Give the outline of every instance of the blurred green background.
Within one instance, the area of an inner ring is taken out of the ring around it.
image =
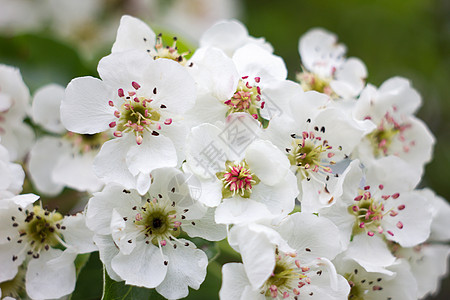
[[[369,73],[368,82],[378,86],[392,76],[403,76],[410,79],[423,98],[423,105],[418,115],[429,127],[437,139],[433,160],[427,167],[421,186],[430,188],[446,199],[450,199],[450,27],[450,0],[375,0],[371,1],[355,0],[281,1],[265,0],[247,0],[236,3],[241,6],[239,18],[248,28],[250,34],[256,37],[265,37],[274,47],[276,54],[284,58],[289,71],[289,79],[295,79],[295,73],[301,70],[297,46],[299,37],[312,27],[322,27],[337,34],[340,42],[346,44],[348,49],[347,56],[356,56],[365,62]],[[65,85],[74,77],[88,75],[97,76],[96,69],[98,59],[109,53],[112,41],[101,44],[91,44],[91,52],[86,56],[86,45],[82,56],[76,42],[56,37],[47,26],[32,33],[7,33],[0,36],[0,63],[16,66],[20,68],[25,81],[32,92],[44,84],[54,82]],[[73,299],[98,299],[102,286],[102,269],[95,253],[82,271]],[[220,265],[229,261],[235,261],[240,258],[226,248],[217,261],[209,266],[207,279],[200,291],[191,293],[188,299],[216,299],[220,283]],[[109,10],[115,9],[114,21],[111,30],[115,32],[120,16],[116,10],[128,13],[126,1],[107,1]],[[450,279],[443,281],[440,294],[429,299],[450,299]],[[100,26],[105,20],[106,10],[101,17],[92,21],[92,26]],[[147,21],[153,26],[152,19],[153,12],[149,12]],[[150,294],[150,299],[159,299],[155,294]],[[191,1],[197,5],[199,1]]]

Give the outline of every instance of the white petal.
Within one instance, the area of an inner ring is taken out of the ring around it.
[[[394,235],[385,234],[388,240],[392,240],[398,243],[403,247],[411,247],[423,242],[427,239],[430,233],[430,228],[432,219],[431,214],[431,209],[425,198],[416,192],[403,192],[398,199],[392,200],[390,201],[399,205],[404,204],[405,208],[399,212],[399,214],[395,217],[385,217],[383,220],[383,226],[386,231],[390,230]]]
[[[271,81],[265,86],[261,90],[262,98],[265,103],[264,108],[260,110],[260,113],[263,118],[267,120],[273,120],[273,118],[277,116],[281,116],[290,115],[290,109],[289,109],[291,101],[299,101],[299,99],[303,93],[303,89],[298,83],[288,80],[282,80],[280,81]],[[268,128],[272,127],[272,122],[270,122]],[[284,120],[285,118],[281,119]]]
[[[232,198],[224,199],[222,203],[217,207],[215,215],[215,219],[216,223],[227,224],[247,223],[273,216],[272,213],[265,205],[249,198],[245,199],[238,197]]]
[[[11,199],[15,204],[23,208],[33,203],[39,199],[40,197],[37,195],[33,194],[29,193],[31,194],[23,194],[15,196]]]
[[[289,215],[280,225],[277,230],[290,246],[294,248],[303,262],[309,260],[319,257],[324,257],[332,260],[341,250],[338,228],[328,219],[311,214],[303,213],[294,213],[296,214]]]
[[[435,194],[432,190],[428,189],[418,190],[418,192],[427,199],[430,205],[433,218],[431,226],[431,232],[429,240],[432,241],[440,241],[444,242],[450,239],[450,231],[447,229],[450,228],[450,204],[446,200],[439,196]]]
[[[93,240],[97,246],[99,251],[100,258],[105,267],[108,274],[113,280],[118,281],[124,280],[114,272],[111,267],[111,261],[119,252],[119,250],[114,243],[114,242],[110,235],[94,235]]]
[[[223,266],[222,271],[222,284],[221,288],[219,292],[220,299],[225,300],[237,300],[235,299],[244,300],[251,299],[258,300],[262,300],[266,298],[257,291],[251,291],[250,283],[246,275],[243,264],[235,263],[228,263]]]
[[[363,234],[359,234],[354,237],[347,250],[345,253],[346,256],[355,260],[368,272],[380,272],[388,275],[392,275],[392,272],[383,268],[388,267],[395,263],[395,258],[390,251],[385,241],[378,234],[371,237]]]
[[[244,25],[240,22],[236,20],[224,20],[217,23],[210,28],[206,31],[205,31],[200,40],[200,47],[216,47],[223,50],[227,55],[232,56],[234,50],[241,46],[245,42],[248,37],[248,32]]]
[[[120,252],[112,259],[111,264],[113,270],[115,271],[117,275],[124,279],[126,284],[141,286],[148,288],[154,288],[160,284],[164,279],[166,275],[168,267],[162,263],[168,258],[160,256],[162,255],[158,248],[152,244],[146,244],[143,242],[137,244],[133,251],[129,255],[125,255]]]
[[[253,142],[246,148],[245,159],[248,164],[251,171],[263,182],[268,185],[273,186],[282,180],[287,173],[290,167],[289,161],[284,153],[283,153],[269,141],[261,140],[257,140]]]
[[[409,115],[415,113],[421,104],[421,97],[417,91],[411,87],[411,83],[408,79],[400,77],[394,77],[387,80],[382,84],[378,90],[379,95],[379,99],[376,100],[383,103],[386,105],[395,105],[398,112]]]
[[[130,146],[126,156],[126,162],[130,171],[134,175],[141,173],[148,174],[155,169],[165,167],[175,167],[177,164],[177,158],[176,151],[171,140],[164,136],[154,136],[148,133],[145,133],[143,141],[141,145],[135,143]]]
[[[212,241],[219,241],[223,239],[227,236],[227,231],[226,226],[220,224],[216,224],[214,220],[215,209],[209,208],[205,215],[200,219],[188,220],[192,222],[185,224],[183,224],[182,229],[191,237],[200,237],[207,240]],[[195,225],[192,224],[194,221]]]
[[[113,207],[115,209],[125,216],[130,212],[132,207],[140,204],[141,198],[133,189],[129,194],[123,192],[124,188],[122,186],[115,184],[111,184],[106,186],[102,192],[95,193],[93,197],[88,201],[86,216],[86,225],[97,234],[111,234],[111,230],[110,227]]]
[[[441,279],[448,273],[448,258],[450,254],[450,248],[446,245],[438,245],[426,244],[421,246],[420,251],[420,257],[416,259],[413,258],[410,262],[412,272],[417,281],[419,293],[419,298],[422,298],[429,294],[433,295],[438,291],[441,284]],[[413,247],[412,251],[416,252]]]
[[[64,99],[61,104],[61,120],[67,130],[83,134],[92,134],[104,131],[109,129],[109,123],[116,119],[114,115],[115,108],[109,106],[108,102],[112,97],[111,91],[107,89],[104,83],[99,79],[91,77],[80,77],[72,80],[67,87]]]
[[[136,142],[133,135],[125,135],[125,136],[105,142],[96,157],[93,166],[95,174],[107,183],[110,182],[118,182],[126,188],[134,188],[136,184],[136,180],[129,170],[126,161],[126,157],[131,145],[135,144]]]
[[[163,249],[168,258],[168,263],[167,274],[162,283],[156,287],[157,292],[169,299],[176,299],[185,297],[189,294],[188,286],[194,289],[198,289],[205,278],[206,274],[206,268],[208,264],[208,260],[206,254],[201,250],[190,247],[182,246],[175,248],[168,246]],[[180,239],[180,242],[186,242],[186,240]]]
[[[120,52],[116,52],[104,57],[99,61],[98,68],[98,72],[103,81],[104,85],[108,87],[114,97],[108,100],[118,99],[118,89],[121,88],[127,93],[127,91],[135,91],[132,85],[133,81],[141,85],[144,80],[143,74],[148,67],[153,63],[153,59],[146,53],[142,51],[130,50],[131,51]]]
[[[338,68],[343,61],[343,57],[346,51],[346,46],[337,43],[337,36],[332,33],[320,28],[315,28],[310,30],[301,37],[298,47],[302,62],[306,69],[315,73],[323,77],[330,77],[334,68]]]
[[[95,153],[91,152],[83,155],[71,155],[67,153],[59,160],[52,174],[52,179],[58,183],[63,183],[67,186],[76,190],[94,192],[100,190],[104,184],[94,173],[93,168],[93,164],[95,156]]]
[[[49,84],[37,90],[35,93],[32,104],[33,121],[47,130],[53,133],[64,133],[66,130],[61,123],[60,116],[60,108],[61,102],[64,97],[64,89],[62,86],[55,84]]]
[[[142,84],[143,92],[147,91],[149,95],[151,95],[155,105],[159,106],[162,104],[166,105],[166,109],[172,113],[179,114],[183,114],[194,105],[196,94],[195,82],[186,69],[177,62],[167,59],[158,59],[149,65],[143,73],[144,79]],[[156,86],[157,93],[153,95],[153,90]]]
[[[286,246],[281,236],[274,230],[268,227],[262,225],[250,223],[248,226],[233,226],[230,232],[229,237],[230,245],[238,246],[239,251],[241,254],[245,270],[249,281],[254,290],[262,286],[272,273],[275,267],[275,250],[279,243],[286,251]],[[293,253],[293,249],[290,249]]]
[[[0,282],[1,282],[13,279],[16,275],[18,271],[18,267],[21,265],[25,258],[25,254],[17,256],[19,257],[15,260],[13,260],[13,256],[15,256],[21,251],[24,246],[15,242],[13,239],[12,242],[5,244],[0,244],[0,263],[2,267],[2,271],[0,273]]]
[[[29,262],[26,277],[26,289],[29,296],[34,299],[48,299],[59,298],[72,292],[75,288],[76,276],[74,261],[77,254],[64,252],[56,249],[51,249],[48,251],[42,251],[39,259],[34,259]]]
[[[84,214],[78,213],[79,214],[68,216],[63,219],[62,223],[66,228],[63,233],[65,242],[71,246],[76,248],[77,253],[87,253],[92,252],[98,250],[93,241],[94,232],[88,229],[86,225],[86,220]]]
[[[209,124],[202,124],[192,129],[187,139],[186,154],[188,167],[196,174],[204,178],[213,178],[217,172],[222,171],[225,167],[226,159],[227,161],[226,144],[217,137],[221,134],[221,130],[216,126]]]
[[[261,182],[253,187],[252,192],[250,199],[257,201],[262,204],[266,206],[273,216],[280,215],[286,215],[291,212],[294,208],[295,204],[295,199],[299,193],[297,185],[297,177],[291,172],[289,170],[279,183],[273,186],[269,186]]]
[[[52,179],[52,174],[62,155],[66,152],[70,151],[68,144],[64,144],[59,138],[47,136],[44,136],[38,140],[30,151],[28,164],[30,176],[37,190],[42,193],[50,196],[54,196],[60,193],[64,187],[64,183],[56,182]]]
[[[208,92],[218,100],[224,101],[230,98],[234,93],[238,84],[239,76],[233,61],[220,50],[216,48],[201,48],[196,51],[190,61],[194,64],[189,70],[195,79],[198,86],[199,91]]]
[[[124,219],[124,215],[119,213],[114,207],[112,211],[111,222],[110,226],[111,230],[112,238],[122,254],[128,255],[135,249],[137,244],[136,237],[139,233],[139,229],[133,223],[129,226]],[[125,216],[133,216],[133,214],[128,214]],[[140,243],[144,243],[142,240]]]
[[[240,76],[260,77],[262,86],[270,85],[273,80],[285,80],[287,76],[287,70],[284,62],[282,58],[271,53],[254,44],[248,44],[238,49],[237,49],[233,55],[233,60],[238,70]]]
[[[395,156],[388,156],[366,164],[367,170],[366,179],[367,185],[371,184],[377,186],[380,184],[384,184],[383,194],[392,194],[397,192],[408,191],[414,189],[421,179],[419,172],[401,159]]]
[[[153,49],[155,42],[156,36],[149,26],[140,20],[131,16],[125,15],[121,18],[119,27],[117,33],[116,39],[111,51],[114,52],[124,51],[133,49],[137,49],[145,51],[149,49]]]
[[[365,123],[360,123],[353,119],[348,115],[346,114],[344,110],[336,108],[327,108],[319,113],[314,120],[313,123],[320,128],[324,125],[324,133],[322,138],[328,140],[329,144],[333,146],[333,148],[342,147],[342,152],[345,154],[350,155],[354,149],[366,133],[367,129],[366,128]]]
[[[367,71],[366,67],[362,61],[356,58],[348,58],[336,71],[335,76],[336,80],[331,81],[330,86],[334,92],[344,98],[348,98],[357,96],[361,91],[364,87],[365,79],[367,76]]]

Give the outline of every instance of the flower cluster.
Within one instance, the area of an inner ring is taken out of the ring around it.
[[[438,290],[440,278],[447,272],[450,205],[429,189],[417,189],[426,165],[431,159],[435,139],[424,123],[414,115],[421,104],[421,97],[406,78],[395,77],[387,80],[378,88],[366,82],[367,69],[359,58],[347,58],[345,46],[338,43],[335,35],[322,29],[312,29],[299,39],[301,70],[291,82],[283,60],[264,39],[251,37],[240,22],[233,20],[219,22],[202,34],[198,48],[191,54],[177,50],[177,37],[168,45],[142,21],[130,16],[123,16],[110,54],[100,60],[98,67],[99,78],[87,76],[73,79],[66,88],[53,84],[43,87],[36,92],[30,106],[28,91],[16,69],[0,65],[0,296],[21,297],[25,293],[32,299],[60,298],[73,292],[77,274],[74,262],[77,255],[98,251],[108,276],[129,285],[154,289],[169,300],[188,297],[189,287],[197,290],[205,279],[209,257],[194,241],[203,240],[217,242],[224,239],[242,257],[242,262],[225,263],[222,269],[220,299],[419,299]],[[25,175],[19,161],[25,162],[26,170],[35,189],[43,195],[56,196],[66,187],[87,193],[89,200],[81,212],[66,217],[35,202],[39,197],[33,194],[20,194]],[[21,123],[27,116],[43,133],[34,141],[29,126]]]

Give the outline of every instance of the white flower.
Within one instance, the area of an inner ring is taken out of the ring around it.
[[[234,52],[239,48],[247,44],[254,44],[270,53],[273,52],[272,46],[262,38],[255,38],[249,35],[245,26],[237,20],[222,20],[213,25],[212,27],[205,31],[200,39],[200,47],[215,47],[224,51],[229,57],[233,56]]]
[[[389,268],[390,273],[395,275],[389,275],[382,273],[372,272],[368,272],[353,260],[340,257],[334,261],[339,274],[341,274],[347,279],[351,289],[348,299],[363,299],[371,300],[388,299],[411,300],[415,300],[418,298],[417,291],[417,285],[415,280],[410,271],[408,263],[404,260],[400,260]]]
[[[340,250],[338,230],[330,221],[313,215],[297,213],[289,216],[278,225],[273,226],[253,223],[233,226],[229,235],[229,242],[235,249],[241,253],[243,264],[226,264],[223,269],[223,282],[220,294],[221,299],[346,299],[349,291],[349,286],[343,277],[336,274],[335,268],[328,258],[333,259]]]
[[[187,169],[198,177],[205,192],[199,200],[206,205],[212,207],[218,206],[216,212],[216,222],[225,223],[250,222],[264,216],[287,215],[294,207],[294,200],[298,193],[295,176],[290,172],[288,159],[271,142],[258,139],[260,128],[258,122],[246,113],[235,113],[228,117],[226,123],[216,126],[209,124],[203,124],[192,129],[187,141],[186,158]]]
[[[51,84],[38,89],[34,96],[32,106],[32,116],[35,123],[41,126],[46,130],[52,133],[61,135],[59,137],[46,135],[39,138],[30,151],[28,162],[30,177],[38,191],[47,195],[56,195],[60,193],[65,186],[81,191],[87,191],[91,192],[98,191],[104,185],[94,173],[92,167],[94,158],[100,149],[101,145],[110,137],[105,133],[101,133],[93,135],[82,135],[66,131],[60,120],[60,105],[64,95],[64,87],[55,84]]]
[[[313,91],[298,93],[296,98],[288,102],[285,109],[285,113],[272,119],[263,136],[274,143],[288,157],[292,171],[296,174],[300,192],[299,199],[302,205],[302,211],[316,212],[322,207],[331,206],[342,193],[342,179],[338,177],[343,170],[338,170],[345,168],[347,159],[364,135],[372,128],[370,122],[359,122],[351,118],[343,109],[336,107],[322,107],[330,100],[329,96]]]
[[[96,250],[92,240],[92,235],[85,225],[85,220],[82,214],[71,216],[65,218],[57,212],[50,212],[40,206],[33,206],[32,203],[39,197],[32,194],[26,194],[7,199],[2,199],[0,203],[0,217],[1,221],[0,240],[0,257],[2,268],[0,276],[0,282],[13,279],[16,275],[19,267],[23,262],[27,260],[26,283],[26,292],[32,299],[43,299],[58,298],[71,293],[74,289],[76,278],[74,261],[78,253],[87,253]]]
[[[118,184],[107,185],[103,191],[95,194],[89,201],[87,211],[87,225],[98,234],[94,239],[100,250],[100,257],[105,264],[109,275],[116,280],[125,280],[126,284],[155,288],[161,294],[167,298],[174,299],[188,296],[188,286],[198,289],[206,274],[207,258],[205,253],[201,250],[197,249],[193,243],[179,236],[182,230],[191,236],[199,236],[207,239],[216,240],[223,239],[226,235],[225,227],[217,225],[212,222],[213,214],[197,203],[192,197],[191,187],[184,174],[174,168],[163,168],[152,171],[152,182],[148,194],[141,196],[134,190],[127,190]]]
[[[345,58],[346,46],[337,43],[337,37],[333,34],[323,29],[316,28],[310,30],[300,38],[298,48],[304,69],[303,72],[298,74],[297,78],[301,83],[305,91],[308,90],[314,90],[328,94],[334,98],[338,97],[349,98],[357,96],[364,86],[367,75],[367,71],[363,62],[356,58]]]
[[[411,247],[423,242],[428,238],[430,232],[431,216],[431,209],[425,198],[412,190],[420,179],[415,172],[399,159],[395,157],[389,157],[379,161],[375,164],[367,166],[364,178],[357,160],[353,161],[344,173],[343,192],[342,196],[333,206],[322,209],[319,214],[328,218],[339,226],[344,247],[349,247],[350,257],[354,259],[368,271],[383,272],[383,268],[392,264],[394,259],[388,250],[383,238],[396,242],[405,247]]]
[[[145,54],[138,51],[128,51],[111,54],[100,61],[98,68],[101,80],[90,77],[75,78],[68,86],[61,107],[62,122],[69,131],[84,134],[93,134],[106,131],[113,127],[115,139],[106,142],[101,149],[94,163],[94,169],[97,175],[107,182],[119,182],[128,188],[137,187],[140,193],[145,193],[149,186],[149,173],[155,168],[180,165],[183,158],[183,148],[187,130],[182,121],[182,114],[192,106],[195,100],[195,89],[194,82],[185,69],[175,62],[165,59],[154,60]]]
[[[276,115],[281,114],[286,107],[288,100],[295,98],[296,91],[301,89],[300,85],[294,82],[286,80],[287,70],[283,60],[278,56],[272,54],[253,44],[248,44],[236,50],[231,58],[227,57],[221,50],[213,47],[198,48],[191,59],[192,67],[188,69],[196,81],[198,89],[198,96],[195,106],[189,113],[190,117],[195,125],[206,122],[213,123],[233,113],[240,112],[245,112],[261,122],[272,119]]]
[[[33,142],[34,134],[30,127],[23,122],[27,115],[30,109],[29,105],[29,91],[23,81],[19,70],[10,66],[0,65],[0,131],[1,143],[9,150],[10,160],[13,161],[22,160],[27,153]]]
[[[365,88],[356,104],[354,111],[355,117],[360,120],[367,119],[372,121],[376,127],[364,140],[358,147],[355,157],[359,158],[363,163],[367,163],[371,160],[376,159],[390,155],[394,155],[400,157],[418,171],[422,174],[425,163],[431,160],[433,146],[435,142],[434,137],[424,123],[413,115],[417,110],[421,103],[421,98],[415,89],[412,88],[410,82],[403,78],[395,77],[385,81],[377,90],[374,86],[369,85]]]

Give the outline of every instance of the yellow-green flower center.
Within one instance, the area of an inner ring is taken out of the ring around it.
[[[261,100],[261,91],[259,86],[255,85],[251,86],[246,75],[239,80],[238,85],[236,91],[230,99],[224,101],[224,104],[227,105],[228,109],[227,115],[237,112],[244,112],[249,113],[252,117],[256,119],[260,118],[260,109],[264,109],[265,102]],[[260,81],[259,77],[254,78],[256,84]]]
[[[222,195],[223,198],[229,198],[237,194],[244,198],[249,198],[252,192],[252,188],[260,182],[259,178],[253,173],[250,170],[245,160],[240,163],[237,163],[229,161],[226,162],[226,170],[223,172],[219,172],[216,174],[217,178],[223,182]]]
[[[291,164],[292,165],[297,167],[297,172],[301,174],[303,178],[310,179],[312,174],[322,172],[329,174],[329,173],[333,173],[330,166],[335,164],[335,161],[330,159],[335,155],[332,151],[332,146],[330,146],[326,140],[323,140],[312,132],[302,132],[302,138],[299,138],[293,134],[292,147],[285,150],[288,152],[288,158]]]

